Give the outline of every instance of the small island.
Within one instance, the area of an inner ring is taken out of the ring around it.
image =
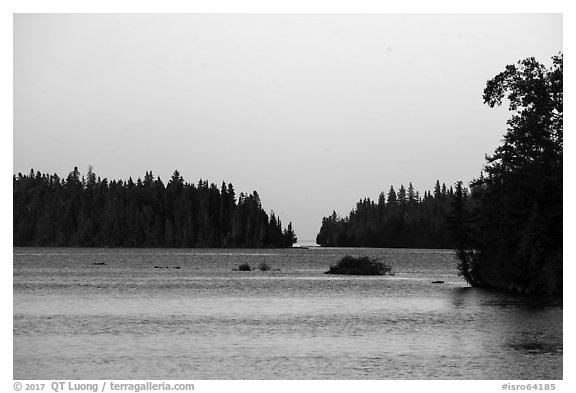
[[[386,275],[384,274],[392,275],[391,271],[391,267],[377,260],[365,256],[361,257],[355,257],[347,255],[339,260],[336,265],[330,266],[330,270],[324,273],[328,274],[363,275]]]

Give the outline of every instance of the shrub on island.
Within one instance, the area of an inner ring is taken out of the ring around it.
[[[380,275],[391,274],[391,267],[377,260],[365,256],[361,257],[353,257],[346,254],[336,265],[330,266],[330,270],[324,273],[329,274],[363,275]]]
[[[251,268],[249,264],[247,263],[243,263],[239,265],[238,268],[237,268],[233,270],[240,271],[251,271]]]

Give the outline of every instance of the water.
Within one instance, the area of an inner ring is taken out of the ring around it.
[[[557,299],[511,296],[468,287],[457,275],[451,250],[327,249],[243,250],[71,249],[14,248],[14,314],[14,379],[425,379],[562,379],[562,301]],[[321,274],[345,254],[377,257],[392,265],[395,276],[337,276]],[[233,270],[244,261],[254,267],[265,261],[273,270],[245,272]],[[441,279],[445,284],[431,283]]]

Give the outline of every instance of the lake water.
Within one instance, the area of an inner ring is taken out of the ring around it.
[[[318,248],[278,250],[107,249],[14,248],[13,366],[15,379],[471,379],[563,379],[562,299],[506,295],[468,287],[456,274],[453,252],[447,250],[339,249]],[[395,276],[338,276],[322,274],[345,254],[374,257],[392,265]],[[233,270],[244,261],[254,267],[265,261],[273,270],[244,272]],[[444,284],[431,283],[440,279]]]

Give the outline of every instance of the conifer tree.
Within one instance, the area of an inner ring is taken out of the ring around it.
[[[394,205],[397,201],[397,198],[396,193],[393,187],[392,185],[388,193],[387,200],[388,204]]]

